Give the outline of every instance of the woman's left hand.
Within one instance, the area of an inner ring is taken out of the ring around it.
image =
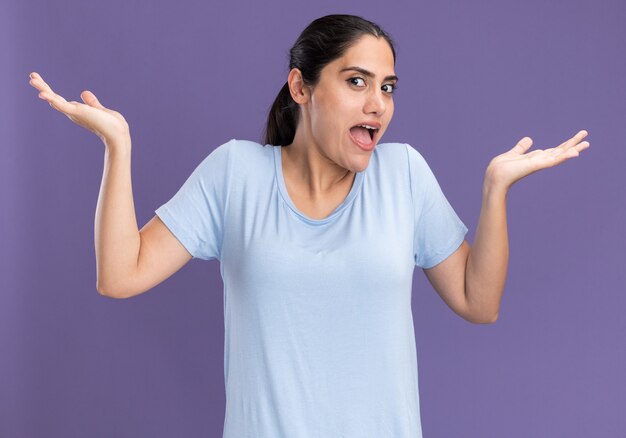
[[[533,143],[531,137],[524,137],[509,151],[493,158],[489,164],[485,174],[489,184],[493,184],[508,189],[517,181],[526,176],[539,170],[555,166],[564,162],[571,158],[579,156],[579,153],[590,146],[589,142],[585,141],[580,141],[588,135],[586,130],[582,130],[573,137],[556,147],[543,150],[538,149],[526,154],[525,153]]]

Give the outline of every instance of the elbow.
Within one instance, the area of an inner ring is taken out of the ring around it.
[[[482,303],[473,305],[468,300],[465,311],[467,321],[476,324],[492,324],[496,322],[499,316],[500,302],[494,303]]]
[[[492,324],[496,322],[499,315],[499,311],[494,314],[471,314],[465,318],[469,322],[476,324]]]
[[[106,289],[100,285],[98,284],[97,283],[96,288],[97,290],[100,295],[106,297],[112,298],[116,298],[116,296],[112,294]]]
[[[474,323],[475,324],[492,324],[496,322],[498,318],[498,312],[496,312],[495,315],[491,315],[486,317],[482,316],[478,318],[473,318],[470,322]]]
[[[116,299],[124,299],[129,297],[132,295],[126,295],[112,292],[111,290],[102,285],[98,282],[96,285],[96,289],[101,296],[103,296]]]
[[[96,289],[98,293],[102,296],[107,296],[107,294],[105,291],[105,290],[99,282],[96,282]]]

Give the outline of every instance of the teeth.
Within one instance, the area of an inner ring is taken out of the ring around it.
[[[376,130],[377,128],[367,125],[363,125],[365,124],[361,125],[356,125],[359,126],[364,127],[368,129]]]

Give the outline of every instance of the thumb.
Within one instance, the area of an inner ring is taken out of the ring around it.
[[[84,90],[80,95],[82,100],[88,105],[97,108],[104,109],[104,106],[100,103],[95,95],[91,92],[87,90]]]
[[[526,152],[530,147],[533,143],[533,140],[529,137],[523,137],[511,150],[511,151],[515,151],[517,153],[522,154]]]

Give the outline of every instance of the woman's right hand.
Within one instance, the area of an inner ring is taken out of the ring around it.
[[[61,96],[53,92],[51,88],[42,78],[38,73],[34,72],[30,74],[30,85],[39,90],[39,97],[44,100],[48,101],[53,108],[63,113],[72,121],[96,134],[107,146],[115,144],[120,141],[125,142],[130,138],[129,126],[125,119],[119,112],[106,108],[101,104],[93,93],[87,90],[83,91],[80,95],[85,104],[74,101],[69,102]]]

